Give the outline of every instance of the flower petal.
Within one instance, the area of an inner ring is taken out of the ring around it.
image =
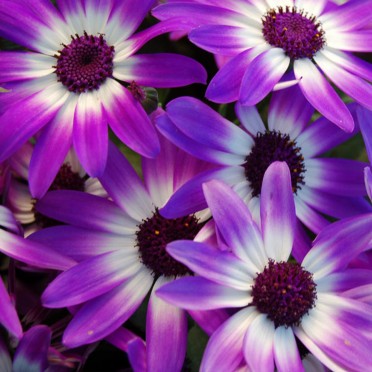
[[[294,239],[294,235],[296,227],[296,219],[294,199],[292,190],[290,172],[286,162],[275,162],[270,165],[266,171],[263,179],[260,204],[261,208],[261,225],[265,249],[268,256],[276,261],[287,261],[292,249]]]
[[[251,106],[256,104],[264,98],[270,93],[275,85],[281,78],[289,66],[290,58],[285,54],[281,48],[272,48],[264,52],[255,58],[250,64],[244,74],[240,89],[239,98],[240,104]]]
[[[171,280],[160,277],[156,282],[152,290],[147,311],[146,324],[147,363],[148,370],[155,371],[177,371],[182,369],[186,353],[187,343],[187,320],[185,311],[171,305],[158,298],[155,292],[159,287]]]
[[[299,59],[294,62],[294,71],[296,78],[301,79],[299,86],[307,100],[323,115],[338,126],[344,131],[351,132],[354,127],[354,122],[352,117],[344,102],[340,98],[318,69],[313,62],[307,59]]]
[[[160,298],[174,305],[185,309],[198,310],[207,310],[231,307],[238,307],[247,306],[251,299],[251,297],[248,292],[226,287],[201,277],[196,276],[194,277],[184,277],[167,284],[158,289],[156,293]]]

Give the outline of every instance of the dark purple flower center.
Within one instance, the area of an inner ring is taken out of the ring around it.
[[[157,208],[152,217],[145,220],[138,226],[137,234],[137,243],[142,262],[146,266],[150,269],[156,278],[162,275],[167,277],[182,276],[193,273],[188,268],[171,257],[165,250],[167,244],[173,241],[182,239],[185,240],[193,240],[203,225],[198,223],[198,219],[193,215],[172,219],[166,219],[160,215]]]
[[[315,306],[316,294],[316,285],[313,280],[312,274],[302,268],[298,263],[278,262],[271,260],[262,272],[258,274],[252,289],[252,295],[253,299],[251,304],[255,306],[262,313],[266,314],[269,319],[274,322],[275,327],[284,326],[289,327],[295,325],[299,325],[302,317],[309,312],[309,310]]]
[[[85,31],[83,36],[71,36],[72,40],[69,45],[63,44],[64,48],[55,57],[57,58],[56,73],[60,82],[71,92],[80,93],[98,89],[107,77],[112,77],[113,67],[114,47],[107,44],[102,35],[98,36],[88,35]]]
[[[319,23],[314,16],[310,16],[297,8],[288,6],[284,8],[279,6],[277,9],[270,9],[264,16],[262,20],[263,27],[262,30],[264,38],[272,46],[282,48],[288,56],[294,59],[305,58],[312,58],[316,52],[323,48],[325,43],[324,32]]]
[[[68,190],[85,191],[85,185],[86,177],[82,177],[77,173],[72,171],[70,164],[63,164],[60,169],[48,191],[61,190]],[[35,220],[37,225],[44,228],[47,227],[59,225],[62,223],[55,220],[46,216],[45,216],[34,209]]]
[[[246,179],[249,181],[252,191],[252,196],[258,196],[261,192],[262,183],[265,172],[270,165],[272,163],[276,161],[285,161],[289,167],[291,175],[292,189],[295,194],[304,182],[304,174],[305,172],[304,159],[300,151],[302,149],[296,146],[296,142],[290,139],[290,135],[275,131],[270,131],[263,133],[258,133],[255,138],[255,143],[249,155],[246,157],[244,165]]]

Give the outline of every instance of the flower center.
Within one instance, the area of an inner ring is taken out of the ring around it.
[[[63,44],[64,48],[59,53],[59,55],[54,55],[57,59],[56,72],[59,81],[71,92],[80,93],[97,89],[107,78],[112,76],[113,66],[114,46],[108,46],[102,35],[98,36],[88,35],[85,31],[83,36],[71,36],[72,40],[69,45]]]
[[[304,182],[304,174],[305,172],[304,159],[300,151],[302,149],[296,146],[295,141],[291,140],[288,134],[282,134],[281,132],[273,131],[269,131],[264,133],[258,133],[255,139],[255,143],[249,155],[246,157],[244,165],[246,179],[249,181],[252,191],[252,197],[260,195],[261,191],[262,183],[265,172],[270,165],[272,163],[276,161],[285,161],[290,169],[291,177],[292,189],[295,194]]]
[[[315,306],[316,294],[316,285],[312,278],[312,274],[302,268],[298,263],[279,262],[270,261],[263,271],[258,275],[252,288],[252,305],[256,306],[261,313],[265,313],[270,320],[274,322],[275,327],[284,326],[288,327],[294,325],[299,325],[302,317],[309,312],[309,310]]]
[[[276,9],[270,9],[264,16],[262,20],[263,27],[262,30],[265,40],[272,46],[282,48],[288,56],[294,59],[305,58],[312,58],[316,52],[321,50],[325,43],[324,32],[319,23],[314,16],[310,16],[302,10],[297,10],[297,8],[286,6],[284,10],[283,6]]]
[[[78,173],[72,171],[70,164],[63,164],[60,169],[48,191],[61,190],[69,190],[84,191],[86,178],[82,178]],[[37,225],[44,228],[59,225],[61,225],[61,222],[45,216],[34,209],[35,221]]]
[[[141,258],[143,264],[148,267],[156,278],[162,275],[167,277],[182,276],[193,273],[188,268],[171,257],[165,250],[167,244],[173,241],[182,239],[187,240],[193,240],[203,225],[198,223],[198,221],[194,215],[172,219],[166,219],[160,215],[157,208],[152,217],[145,219],[138,227],[137,234],[137,244]]]

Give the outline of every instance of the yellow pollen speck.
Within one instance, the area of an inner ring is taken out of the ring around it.
[[[93,330],[89,330],[87,333],[89,335],[91,335],[95,332]]]
[[[159,235],[160,233],[160,231],[158,230],[156,230],[154,231],[155,235]]]
[[[285,294],[287,292],[284,288],[282,291],[282,294]]]
[[[344,340],[344,344],[348,346],[352,345],[350,344],[352,343],[348,340]]]
[[[187,223],[184,223],[185,228],[186,227],[189,227],[189,223],[185,222]]]
[[[288,30],[285,26],[283,29],[283,31],[287,31]]]

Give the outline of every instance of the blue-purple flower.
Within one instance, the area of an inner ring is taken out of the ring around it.
[[[197,2],[178,2],[162,5],[154,9],[153,14],[160,19],[183,19],[182,27],[186,22],[191,30],[189,37],[192,42],[211,53],[233,57],[214,77],[207,88],[206,97],[214,102],[223,103],[239,100],[243,105],[255,105],[273,90],[288,86],[288,82],[281,82],[281,78],[287,70],[293,68],[295,78],[289,85],[297,82],[302,92],[310,103],[323,115],[344,130],[351,132],[354,126],[352,115],[329,81],[348,95],[368,108],[372,107],[371,68],[367,62],[354,56],[349,52],[370,52],[372,33],[367,27],[371,18],[369,0],[355,0],[339,6],[330,1],[294,0],[239,0],[235,1],[217,0],[208,5]]]
[[[202,189],[201,184],[212,179],[220,179],[232,186],[248,204],[256,221],[259,221],[259,201],[263,176],[268,166],[275,161],[286,161],[290,168],[292,187],[295,197],[296,211],[297,217],[309,228],[316,233],[330,223],[323,215],[339,218],[344,218],[371,211],[371,205],[364,199],[365,191],[363,172],[366,163],[348,159],[321,157],[324,153],[352,137],[355,133],[346,133],[322,117],[310,123],[313,109],[298,91],[298,86],[274,93],[269,108],[267,129],[263,123],[255,107],[237,105],[236,111],[242,126],[237,126],[220,115],[211,108],[197,99],[189,97],[180,97],[168,103],[165,115],[157,117],[157,126],[163,134],[181,148],[202,159],[215,163],[217,168],[203,173],[187,183],[174,194],[161,213],[169,218],[207,208]],[[355,112],[353,105],[349,109]]]
[[[233,316],[217,329],[210,339],[204,354],[200,371],[211,371],[216,370],[231,371],[245,365],[252,371],[302,371],[304,367],[301,358],[305,349],[331,370],[362,370],[372,363],[371,350],[371,331],[372,325],[370,300],[361,301],[371,297],[371,271],[345,269],[352,258],[372,246],[372,213],[337,222],[326,228],[317,236],[312,248],[301,263],[289,260],[293,247],[296,217],[289,168],[284,162],[275,162],[267,170],[263,181],[261,201],[261,223],[257,226],[245,204],[229,186],[216,180],[204,184],[204,192],[218,230],[231,250],[214,252],[209,245],[201,242],[179,241],[167,245],[167,251],[175,258],[186,265],[198,275],[193,277],[181,278],[160,288],[157,292],[158,296],[173,304],[184,308],[201,310],[230,307],[239,309]]]
[[[209,239],[215,229],[203,223],[211,216],[208,210],[174,219],[166,219],[159,214],[159,210],[179,187],[195,175],[210,168],[210,164],[194,158],[161,137],[161,152],[155,159],[142,158],[143,182],[116,146],[110,146],[107,164],[104,174],[99,178],[110,199],[106,199],[76,191],[66,190],[48,192],[37,204],[37,211],[71,226],[59,226],[41,230],[31,235],[28,239],[49,245],[51,249],[63,252],[79,263],[56,278],[47,288],[42,297],[45,307],[56,308],[78,305],[73,319],[65,330],[63,341],[68,346],[73,347],[103,339],[121,326],[137,309],[152,288],[148,306],[146,324],[147,362],[149,369],[166,364],[169,370],[177,370],[182,367],[186,350],[187,334],[187,321],[185,312],[166,303],[154,295],[154,291],[163,284],[173,280],[175,276],[190,275],[191,271],[166,254],[165,247],[168,242],[178,239]]]
[[[0,162],[7,158],[32,136],[42,129],[31,160],[30,179],[31,188],[36,194],[40,183],[50,181],[57,173],[69,149],[73,145],[83,166],[91,177],[102,173],[106,163],[108,147],[108,124],[121,141],[144,156],[153,157],[159,152],[159,143],[156,132],[141,104],[142,86],[169,87],[181,86],[197,82],[205,82],[206,72],[200,64],[187,57],[170,53],[135,54],[147,41],[162,33],[173,29],[173,22],[161,22],[139,33],[134,34],[155,0],[136,2],[129,0],[120,0],[99,2],[86,0],[57,2],[58,10],[50,1],[4,1],[0,2],[0,35],[20,44],[31,51],[4,51],[0,53],[0,84],[10,91],[0,96],[2,104],[0,122],[1,133],[0,142]],[[44,178],[45,173],[53,175]],[[131,90],[123,85],[131,85]]]

